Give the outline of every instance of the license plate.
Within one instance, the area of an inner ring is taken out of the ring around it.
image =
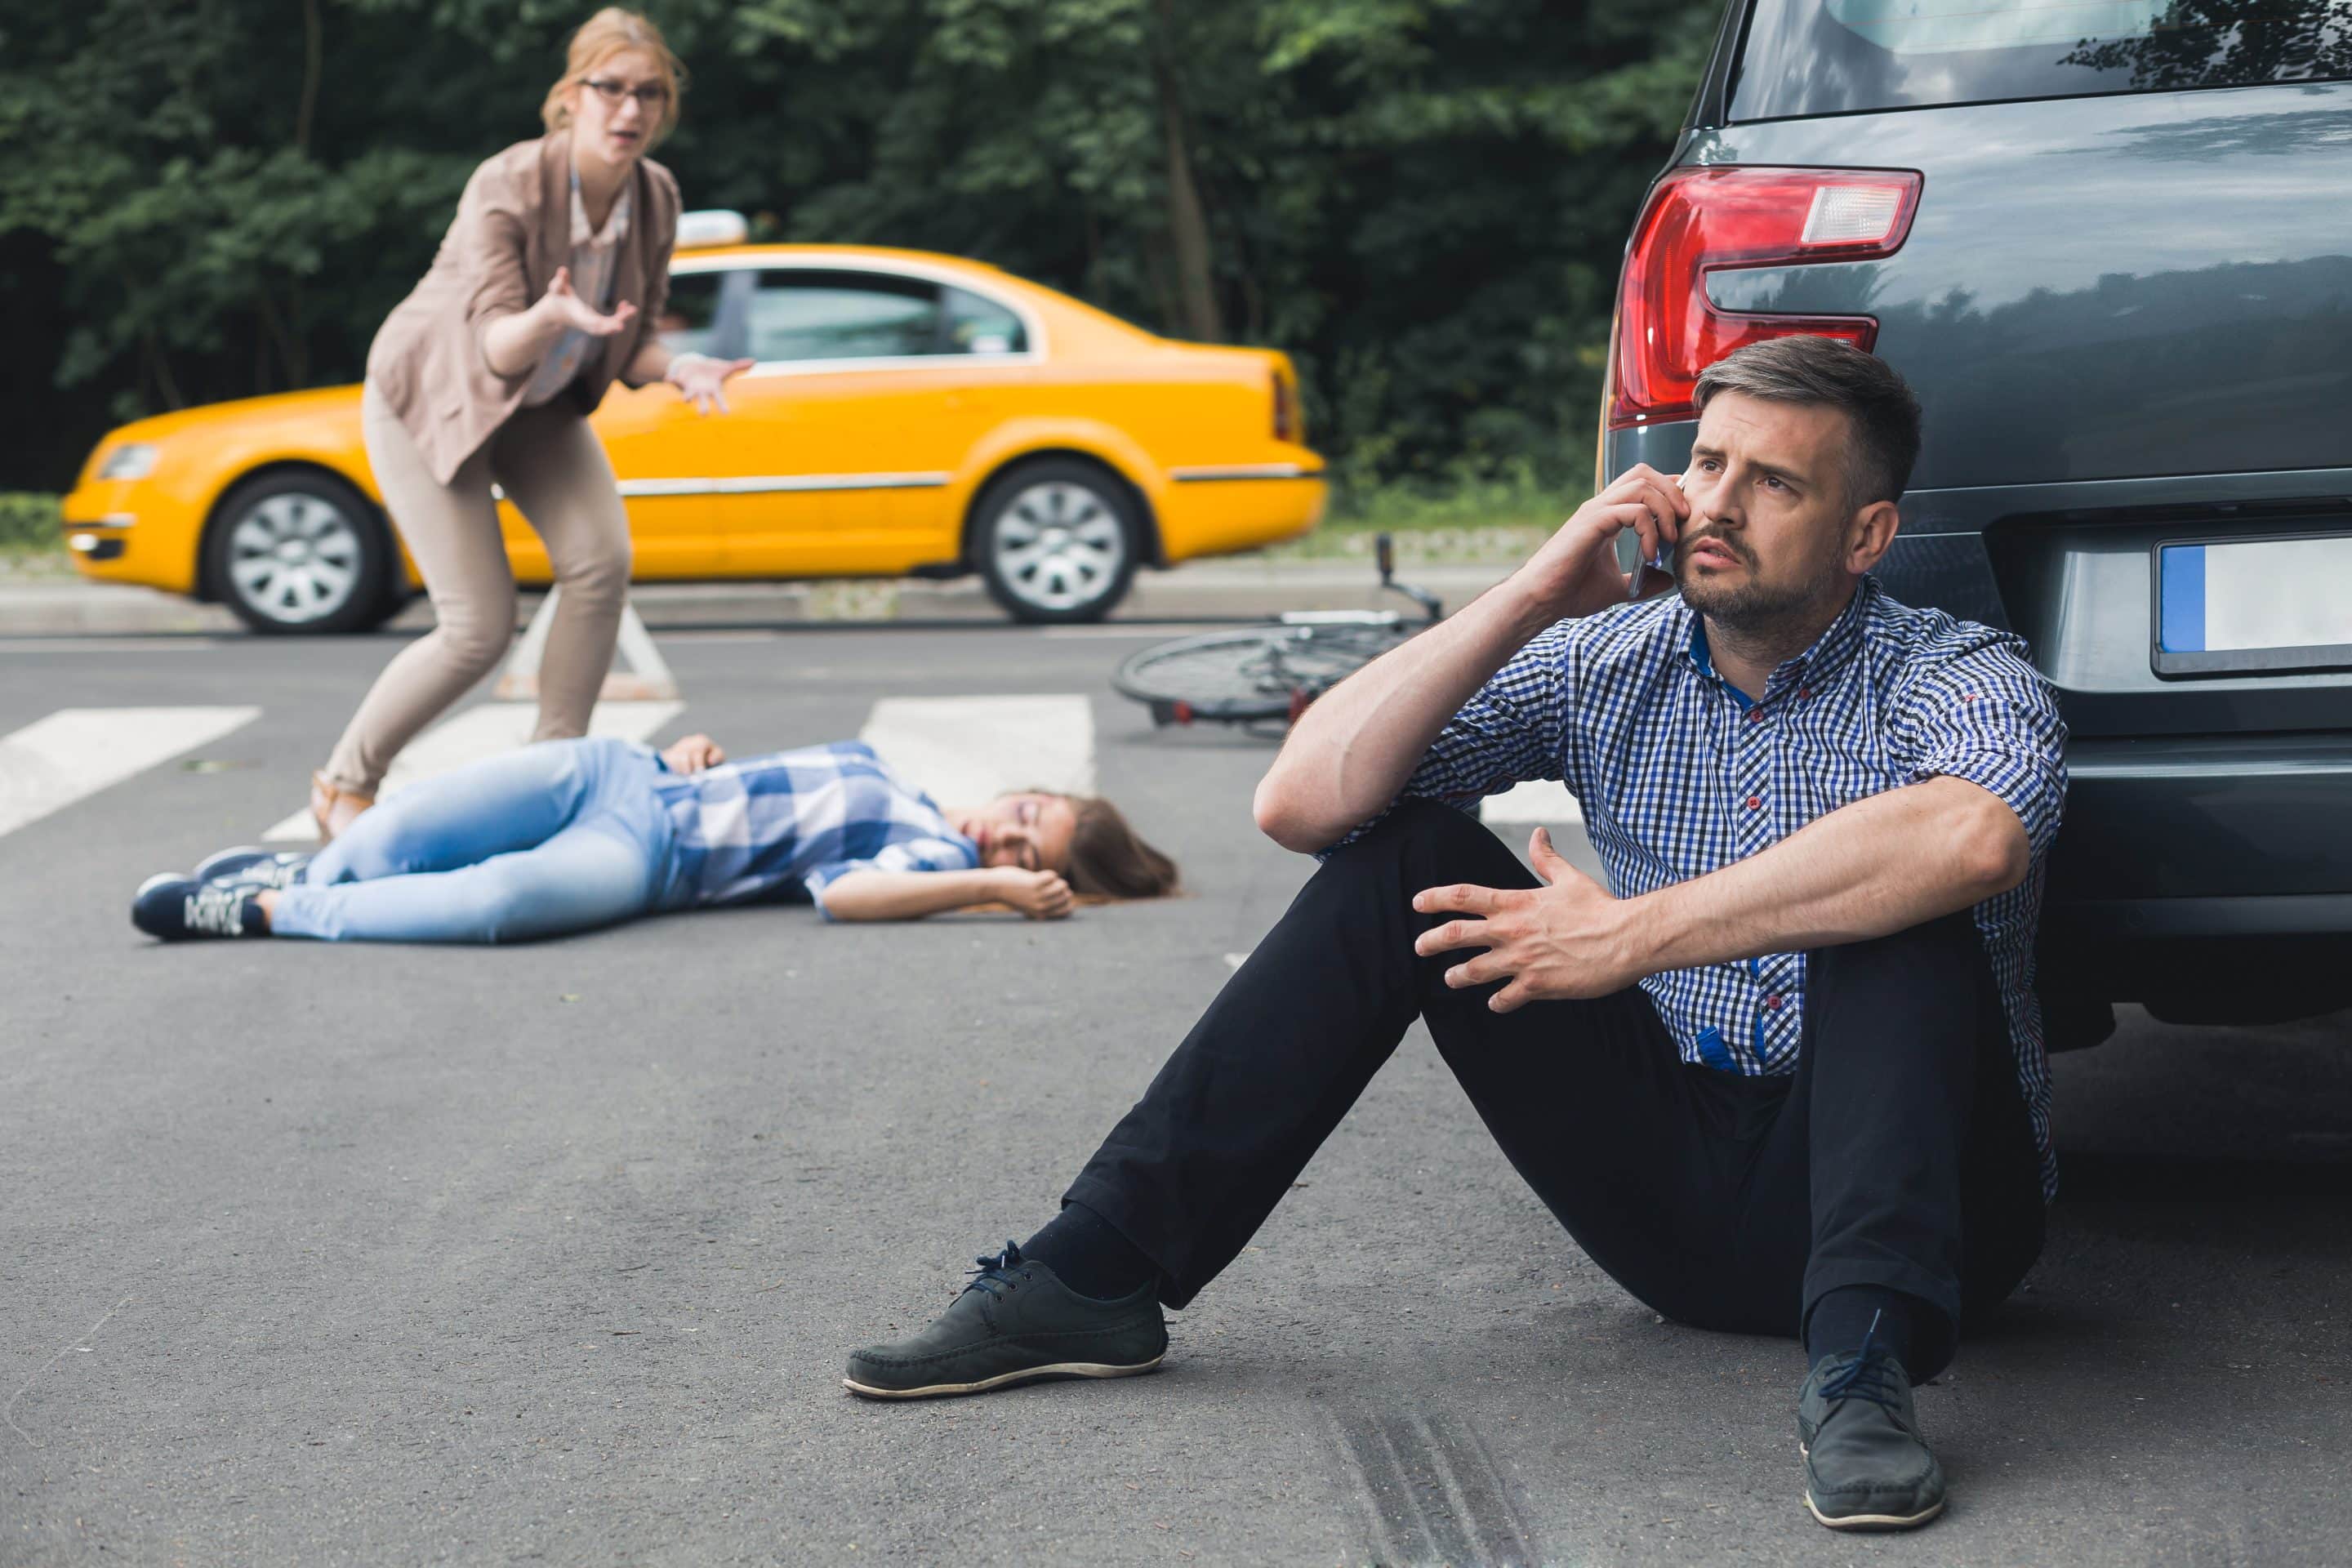
[[[2169,542],[2156,547],[2154,668],[2159,675],[2210,675],[2352,668],[2352,534]]]

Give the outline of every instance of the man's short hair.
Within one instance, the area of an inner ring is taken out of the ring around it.
[[[1738,349],[1704,369],[1696,380],[1693,405],[1701,413],[1717,394],[1734,392],[1769,401],[1839,407],[1847,415],[1854,435],[1844,476],[1850,511],[1880,500],[1898,501],[1907,484],[1920,447],[1921,412],[1919,403],[1901,376],[1882,360],[1844,342],[1816,335],[1793,335],[1763,340]]]

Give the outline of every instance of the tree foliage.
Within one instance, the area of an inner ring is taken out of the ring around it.
[[[683,126],[663,151],[693,206],[737,206],[761,237],[896,244],[978,256],[1165,332],[1277,345],[1299,360],[1317,439],[1356,479],[1528,468],[1568,477],[1585,463],[1615,268],[1636,202],[1672,143],[1709,39],[1718,0],[651,0],[646,6],[693,68]],[[5,390],[11,426],[43,437],[0,467],[0,483],[60,483],[108,422],[141,412],[357,377],[374,326],[424,268],[473,163],[537,129],[536,110],[581,0],[105,0],[57,7],[13,0],[0,26],[0,278],[19,348]]]

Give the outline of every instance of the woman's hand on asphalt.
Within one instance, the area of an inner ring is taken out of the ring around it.
[[[595,337],[608,337],[622,331],[635,316],[636,306],[624,300],[610,314],[601,313],[573,291],[567,267],[558,268],[546,291],[535,307],[567,329],[576,330]]]
[[[1056,872],[1002,867],[997,872],[1002,880],[1002,900],[1032,920],[1054,920],[1067,917],[1075,906],[1074,895],[1065,879]]]
[[[661,755],[672,772],[681,774],[691,774],[719,764],[725,761],[724,751],[706,734],[698,733],[681,739],[664,750]]]
[[[723,392],[724,382],[751,366],[756,362],[747,358],[726,361],[697,353],[683,353],[674,358],[664,377],[678,387],[683,396],[703,415],[732,412]]]

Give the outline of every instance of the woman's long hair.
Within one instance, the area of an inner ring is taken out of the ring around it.
[[[1070,843],[1069,886],[1080,896],[1117,899],[1154,898],[1176,891],[1179,886],[1178,869],[1171,858],[1141,838],[1112,803],[1099,797],[1066,795],[1076,821]]]

